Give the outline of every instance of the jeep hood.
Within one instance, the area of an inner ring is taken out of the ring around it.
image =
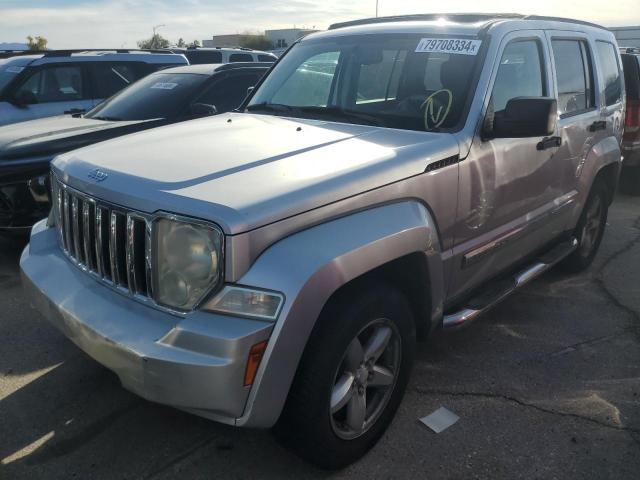
[[[17,123],[0,127],[0,162],[21,159],[52,156],[58,153],[64,152],[145,128],[158,124],[158,120],[150,121],[123,121],[115,122],[73,117],[69,115],[64,115]]]
[[[238,234],[370,190],[422,173],[429,164],[459,154],[458,143],[452,134],[417,132],[313,120],[284,118],[257,114],[224,114],[216,117],[185,122],[130,135],[61,155],[54,160],[54,170],[61,179],[71,186],[103,200],[145,212],[165,211],[207,219],[218,223],[227,234]],[[98,168],[102,175],[88,175]]]

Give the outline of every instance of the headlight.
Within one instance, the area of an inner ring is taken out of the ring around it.
[[[154,295],[157,303],[181,310],[190,310],[196,306],[204,296],[221,281],[222,269],[222,254],[223,234],[219,229],[211,225],[188,220],[169,218],[160,218],[155,221],[155,270]]]
[[[259,290],[245,287],[228,285],[223,289],[213,298],[203,304],[203,309],[214,312],[270,321],[275,321],[281,309],[284,299],[283,295],[277,292]]]

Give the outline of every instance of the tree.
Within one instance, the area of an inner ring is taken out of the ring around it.
[[[177,47],[182,48],[186,48],[187,45],[183,38],[179,38],[178,42],[177,43]]]
[[[29,50],[36,51],[42,51],[47,49],[48,40],[44,37],[40,36],[33,37],[28,35],[27,39],[27,43]]]
[[[246,34],[240,38],[239,42],[240,46],[257,50],[269,50],[274,48],[273,43],[264,35],[260,35]]]
[[[199,41],[198,40],[194,40],[193,42],[189,44],[189,47],[194,48],[199,47],[201,46]]]
[[[144,49],[159,49],[168,48],[170,45],[170,41],[160,35],[161,34],[155,33],[150,39],[141,40],[137,42],[139,48]]]

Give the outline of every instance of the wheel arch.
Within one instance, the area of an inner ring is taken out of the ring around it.
[[[239,426],[269,427],[277,422],[306,344],[322,311],[332,299],[369,280],[380,279],[393,282],[409,297],[416,318],[422,319],[422,324],[416,328],[423,335],[436,326],[442,315],[444,284],[440,244],[434,219],[427,208],[417,200],[406,200],[376,207],[313,227],[282,240],[263,253],[241,280],[242,284],[280,290],[286,295],[285,305],[276,324],[242,417],[236,420]],[[416,274],[419,282],[410,282]]]

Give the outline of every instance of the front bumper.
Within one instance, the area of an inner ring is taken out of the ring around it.
[[[251,346],[269,338],[274,325],[270,323],[196,311],[184,316],[176,316],[141,304],[99,283],[69,261],[59,248],[55,229],[48,228],[42,220],[34,226],[30,244],[23,253],[20,262],[25,287],[30,298],[39,311],[79,347],[97,361],[117,374],[125,388],[149,400],[169,405],[225,423],[234,424],[244,411],[250,388],[243,385],[246,362]]]

